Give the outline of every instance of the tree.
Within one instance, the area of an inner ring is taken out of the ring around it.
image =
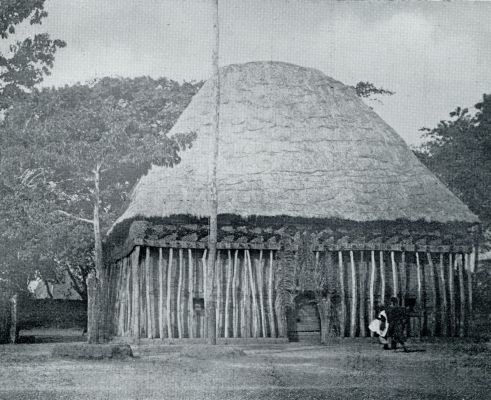
[[[373,83],[366,81],[361,81],[356,84],[355,89],[357,95],[362,98],[368,99],[374,101],[381,102],[377,96],[390,96],[396,93],[395,92],[385,89],[381,87],[380,88],[376,87]]]
[[[11,104],[12,100],[23,94],[31,88],[42,81],[44,75],[49,74],[53,64],[56,51],[66,45],[63,41],[58,39],[52,40],[47,33],[40,33],[22,40],[10,40],[15,35],[17,26],[27,20],[32,25],[41,24],[43,19],[48,15],[44,8],[45,0],[5,0],[0,3],[0,38],[9,43],[8,51],[4,53],[0,52],[0,109],[5,109]]]
[[[474,106],[477,111],[473,114],[466,108],[458,107],[450,113],[450,119],[440,121],[434,129],[421,128],[425,142],[414,150],[416,154],[425,165],[432,171],[476,214],[481,218],[484,230],[489,230],[491,222],[491,160],[490,156],[491,152],[491,95],[483,95],[483,100]]]
[[[130,188],[139,176],[147,171],[151,164],[171,166],[179,161],[179,152],[190,145],[195,136],[194,132],[185,132],[169,138],[166,134],[202,83],[186,83],[182,84],[164,79],[137,78],[133,80],[104,79],[92,85],[79,85],[57,89],[36,90],[9,110],[2,125],[2,142],[12,156],[11,160],[2,160],[0,172],[7,177],[14,177],[29,171],[29,184],[33,192],[38,191],[44,196],[43,203],[49,212],[43,214],[46,221],[50,219],[51,238],[59,238],[69,227],[72,238],[74,229],[70,224],[78,220],[92,228],[92,240],[85,240],[85,245],[71,250],[60,251],[60,241],[46,240],[42,243],[43,254],[71,272],[78,267],[81,277],[88,271],[82,271],[80,264],[74,264],[74,256],[80,258],[89,243],[94,246],[94,287],[103,287],[104,275],[102,252],[102,238],[104,230],[110,226],[119,213]],[[87,230],[79,230],[75,238],[86,235]],[[97,341],[103,338],[97,335],[90,340]]]

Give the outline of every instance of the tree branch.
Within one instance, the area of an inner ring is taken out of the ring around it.
[[[95,223],[93,222],[95,221],[91,220],[76,216],[62,210],[57,210],[57,212],[68,217],[84,222],[88,223],[93,225]]]

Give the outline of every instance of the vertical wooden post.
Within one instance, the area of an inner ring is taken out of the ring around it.
[[[369,298],[369,313],[370,321],[372,321],[375,317],[374,303],[375,281],[375,274],[376,266],[375,255],[375,251],[371,250],[371,254],[370,275]],[[374,336],[373,332],[371,332],[370,336]]]
[[[366,263],[364,259],[364,253],[363,249],[360,253],[360,260],[359,297],[360,304],[359,308],[359,312],[360,336],[365,338],[366,334],[366,323],[365,319],[366,299]]]
[[[274,308],[273,289],[274,285],[273,280],[274,280],[273,259],[274,255],[273,250],[270,250],[269,265],[269,269],[268,292],[268,300],[269,310],[270,334],[272,338],[276,338],[276,329],[274,312]]]
[[[247,310],[247,303],[249,295],[248,292],[248,287],[247,268],[246,251],[244,250],[243,266],[242,271],[241,287],[242,297],[241,306],[240,319],[241,337],[244,338],[249,336],[247,334],[248,330],[249,319],[247,314],[246,316]]]
[[[352,299],[351,301],[350,324],[350,337],[356,337],[356,320],[357,314],[356,316],[357,306],[357,295],[356,272],[356,268],[354,258],[354,254],[352,250],[350,252],[351,278],[351,295]]]
[[[263,288],[264,290],[263,279],[263,250],[260,250],[258,264],[257,262],[256,275],[259,294],[260,306],[260,312],[262,333],[262,337],[267,337],[267,331],[266,318],[264,304],[264,295]]]
[[[17,329],[18,321],[18,295],[16,294],[11,297],[9,301],[10,303],[10,324],[9,339],[10,343],[14,344],[17,342],[18,336],[18,327]]]
[[[205,303],[206,301],[207,298],[208,300],[207,289],[207,284],[208,286],[207,279],[207,249],[205,249],[203,253],[202,259],[203,271],[203,288]]]
[[[340,288],[340,298],[341,302],[340,315],[340,336],[343,337],[345,336],[346,318],[346,301],[345,297],[344,274],[344,269],[343,256],[342,251],[338,251],[339,278]]]
[[[392,275],[393,281],[393,289],[392,291],[393,295],[391,296],[399,298],[398,278],[397,267],[397,265],[395,259],[395,252],[393,251],[392,250],[390,254],[391,256]]]
[[[400,289],[400,298],[402,306],[405,307],[406,305],[406,297],[407,293],[406,288],[406,279],[407,281],[406,272],[406,259],[405,257],[406,255],[404,251],[401,254],[400,275],[399,273],[401,286]]]
[[[232,313],[233,321],[232,319],[233,337],[235,338],[239,337],[239,311],[237,303],[238,303],[237,293],[237,289],[239,277],[239,262],[238,258],[239,250],[236,248],[234,256],[233,270],[232,285]]]
[[[430,286],[431,290],[432,300],[433,309],[431,317],[431,328],[432,326],[431,332],[433,336],[436,336],[437,317],[436,313],[437,307],[437,295],[436,290],[435,275],[434,266],[431,253],[428,252],[426,253],[428,262],[430,279]]]
[[[127,291],[126,300],[126,315],[125,332],[125,336],[131,336],[132,327],[133,297],[131,281],[132,277],[131,263],[129,257],[125,257],[124,259],[126,263],[126,293]]]
[[[450,336],[455,336],[455,323],[456,319],[455,310],[455,297],[454,274],[454,263],[453,254],[449,252],[448,281],[449,288],[450,318]]]
[[[120,264],[120,272],[118,282],[118,294],[119,292],[118,301],[119,308],[118,319],[118,327],[117,336],[124,336],[125,314],[126,299],[125,301],[126,293],[126,264],[124,261],[124,257]]]
[[[183,250],[181,247],[179,250],[179,273],[178,277],[177,300],[177,317],[178,337],[181,339],[183,336],[183,310],[182,297],[183,275]]]
[[[447,297],[445,277],[444,264],[444,254],[440,252],[440,261],[439,265],[440,269],[440,291],[442,298],[440,319],[441,317],[441,332],[442,336],[449,336],[447,317]]]
[[[222,267],[220,253],[219,249],[217,253],[216,264],[215,276],[216,284],[216,298],[215,313],[216,333],[217,337],[221,337],[221,328],[222,324],[221,322],[222,316],[221,312],[222,294],[222,290],[221,277]]]
[[[166,300],[167,324],[168,334],[168,338],[173,338],[173,328],[171,308],[172,283],[173,256],[173,248],[169,248],[169,253],[167,273],[167,283]]]
[[[464,264],[464,254],[459,254],[458,265],[459,287],[459,303],[460,308],[459,323],[459,336],[464,337],[465,312],[465,297],[464,274],[463,270]]]
[[[188,249],[188,332],[190,338],[194,338],[196,326],[195,328],[194,302],[193,304],[194,298],[194,267],[192,255],[192,249]]]
[[[133,313],[132,318],[132,327],[131,332],[133,337],[140,338],[140,286],[139,279],[139,264],[140,246],[135,246],[131,256],[132,276],[132,282],[133,304],[132,309]]]
[[[422,294],[422,276],[421,265],[418,252],[416,252],[417,274],[417,304],[421,314],[422,311],[423,313]],[[420,313],[419,321],[419,331],[418,336],[421,336],[422,330],[421,315]]]
[[[164,312],[164,294],[165,268],[163,256],[163,249],[159,247],[159,257],[158,261],[159,275],[159,301],[158,303],[159,307],[158,311],[159,329],[159,336],[162,340],[165,336],[166,332],[166,324]]]
[[[384,259],[384,255],[383,251],[380,251],[379,256],[380,254],[380,269],[381,289],[381,304],[385,304],[385,270]]]
[[[226,282],[225,305],[225,312],[224,333],[224,337],[229,339],[230,321],[230,305],[231,307],[230,300],[231,293],[232,273],[232,267],[233,269],[231,252],[232,251],[228,250],[227,255],[227,265],[225,273],[226,273]]]
[[[154,313],[153,306],[153,296],[154,298],[153,289],[153,281],[151,261],[151,256],[150,247],[147,246],[145,256],[145,277],[146,291],[147,313],[147,338],[153,338],[153,330],[154,332],[153,323],[153,317]]]
[[[253,329],[253,337],[256,338],[259,336],[258,321],[258,312],[257,297],[255,284],[254,279],[252,264],[250,257],[250,253],[249,250],[246,250],[246,259],[249,276],[251,290],[252,300],[252,307]]]
[[[140,278],[140,317],[141,315],[140,325],[141,335],[145,334],[146,336],[147,330],[147,319],[146,306],[147,306],[145,290],[146,286],[146,280],[145,267],[144,262],[139,268],[140,275],[139,280]]]
[[[473,290],[472,277],[473,279],[472,272],[471,259],[470,254],[467,254],[465,260],[466,258],[467,264],[467,273],[468,295],[468,319],[467,326],[468,332],[470,332],[472,328],[473,318],[473,304],[472,300]]]

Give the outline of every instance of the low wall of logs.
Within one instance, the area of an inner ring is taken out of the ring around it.
[[[337,334],[342,337],[369,336],[368,323],[375,317],[377,304],[388,304],[391,297],[396,297],[410,310],[411,320],[410,334],[414,336],[428,335],[441,336],[465,336],[469,330],[472,314],[473,261],[471,253],[438,253],[370,250],[341,250],[337,251],[315,251],[315,260],[329,277],[330,293],[337,292],[336,312]],[[135,246],[129,255],[111,266],[108,272],[108,311],[111,335],[138,338],[206,338],[204,302],[208,288],[206,287],[207,249]],[[223,249],[218,252],[216,268],[216,319],[218,336],[228,338],[286,337],[286,317],[276,290],[277,259],[279,250]]]

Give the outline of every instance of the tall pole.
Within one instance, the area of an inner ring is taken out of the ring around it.
[[[211,208],[210,213],[209,246],[209,254],[207,276],[208,287],[205,311],[206,311],[207,331],[208,344],[216,344],[216,326],[214,278],[217,244],[217,222],[218,204],[217,181],[217,163],[219,147],[220,96],[220,79],[218,66],[219,62],[219,0],[213,0],[214,6],[213,14],[214,18],[213,24],[214,32],[214,45],[212,58],[213,64],[213,71],[215,87],[215,109],[213,121],[214,136],[213,139],[213,155],[211,177],[210,187],[211,193],[210,192]]]

